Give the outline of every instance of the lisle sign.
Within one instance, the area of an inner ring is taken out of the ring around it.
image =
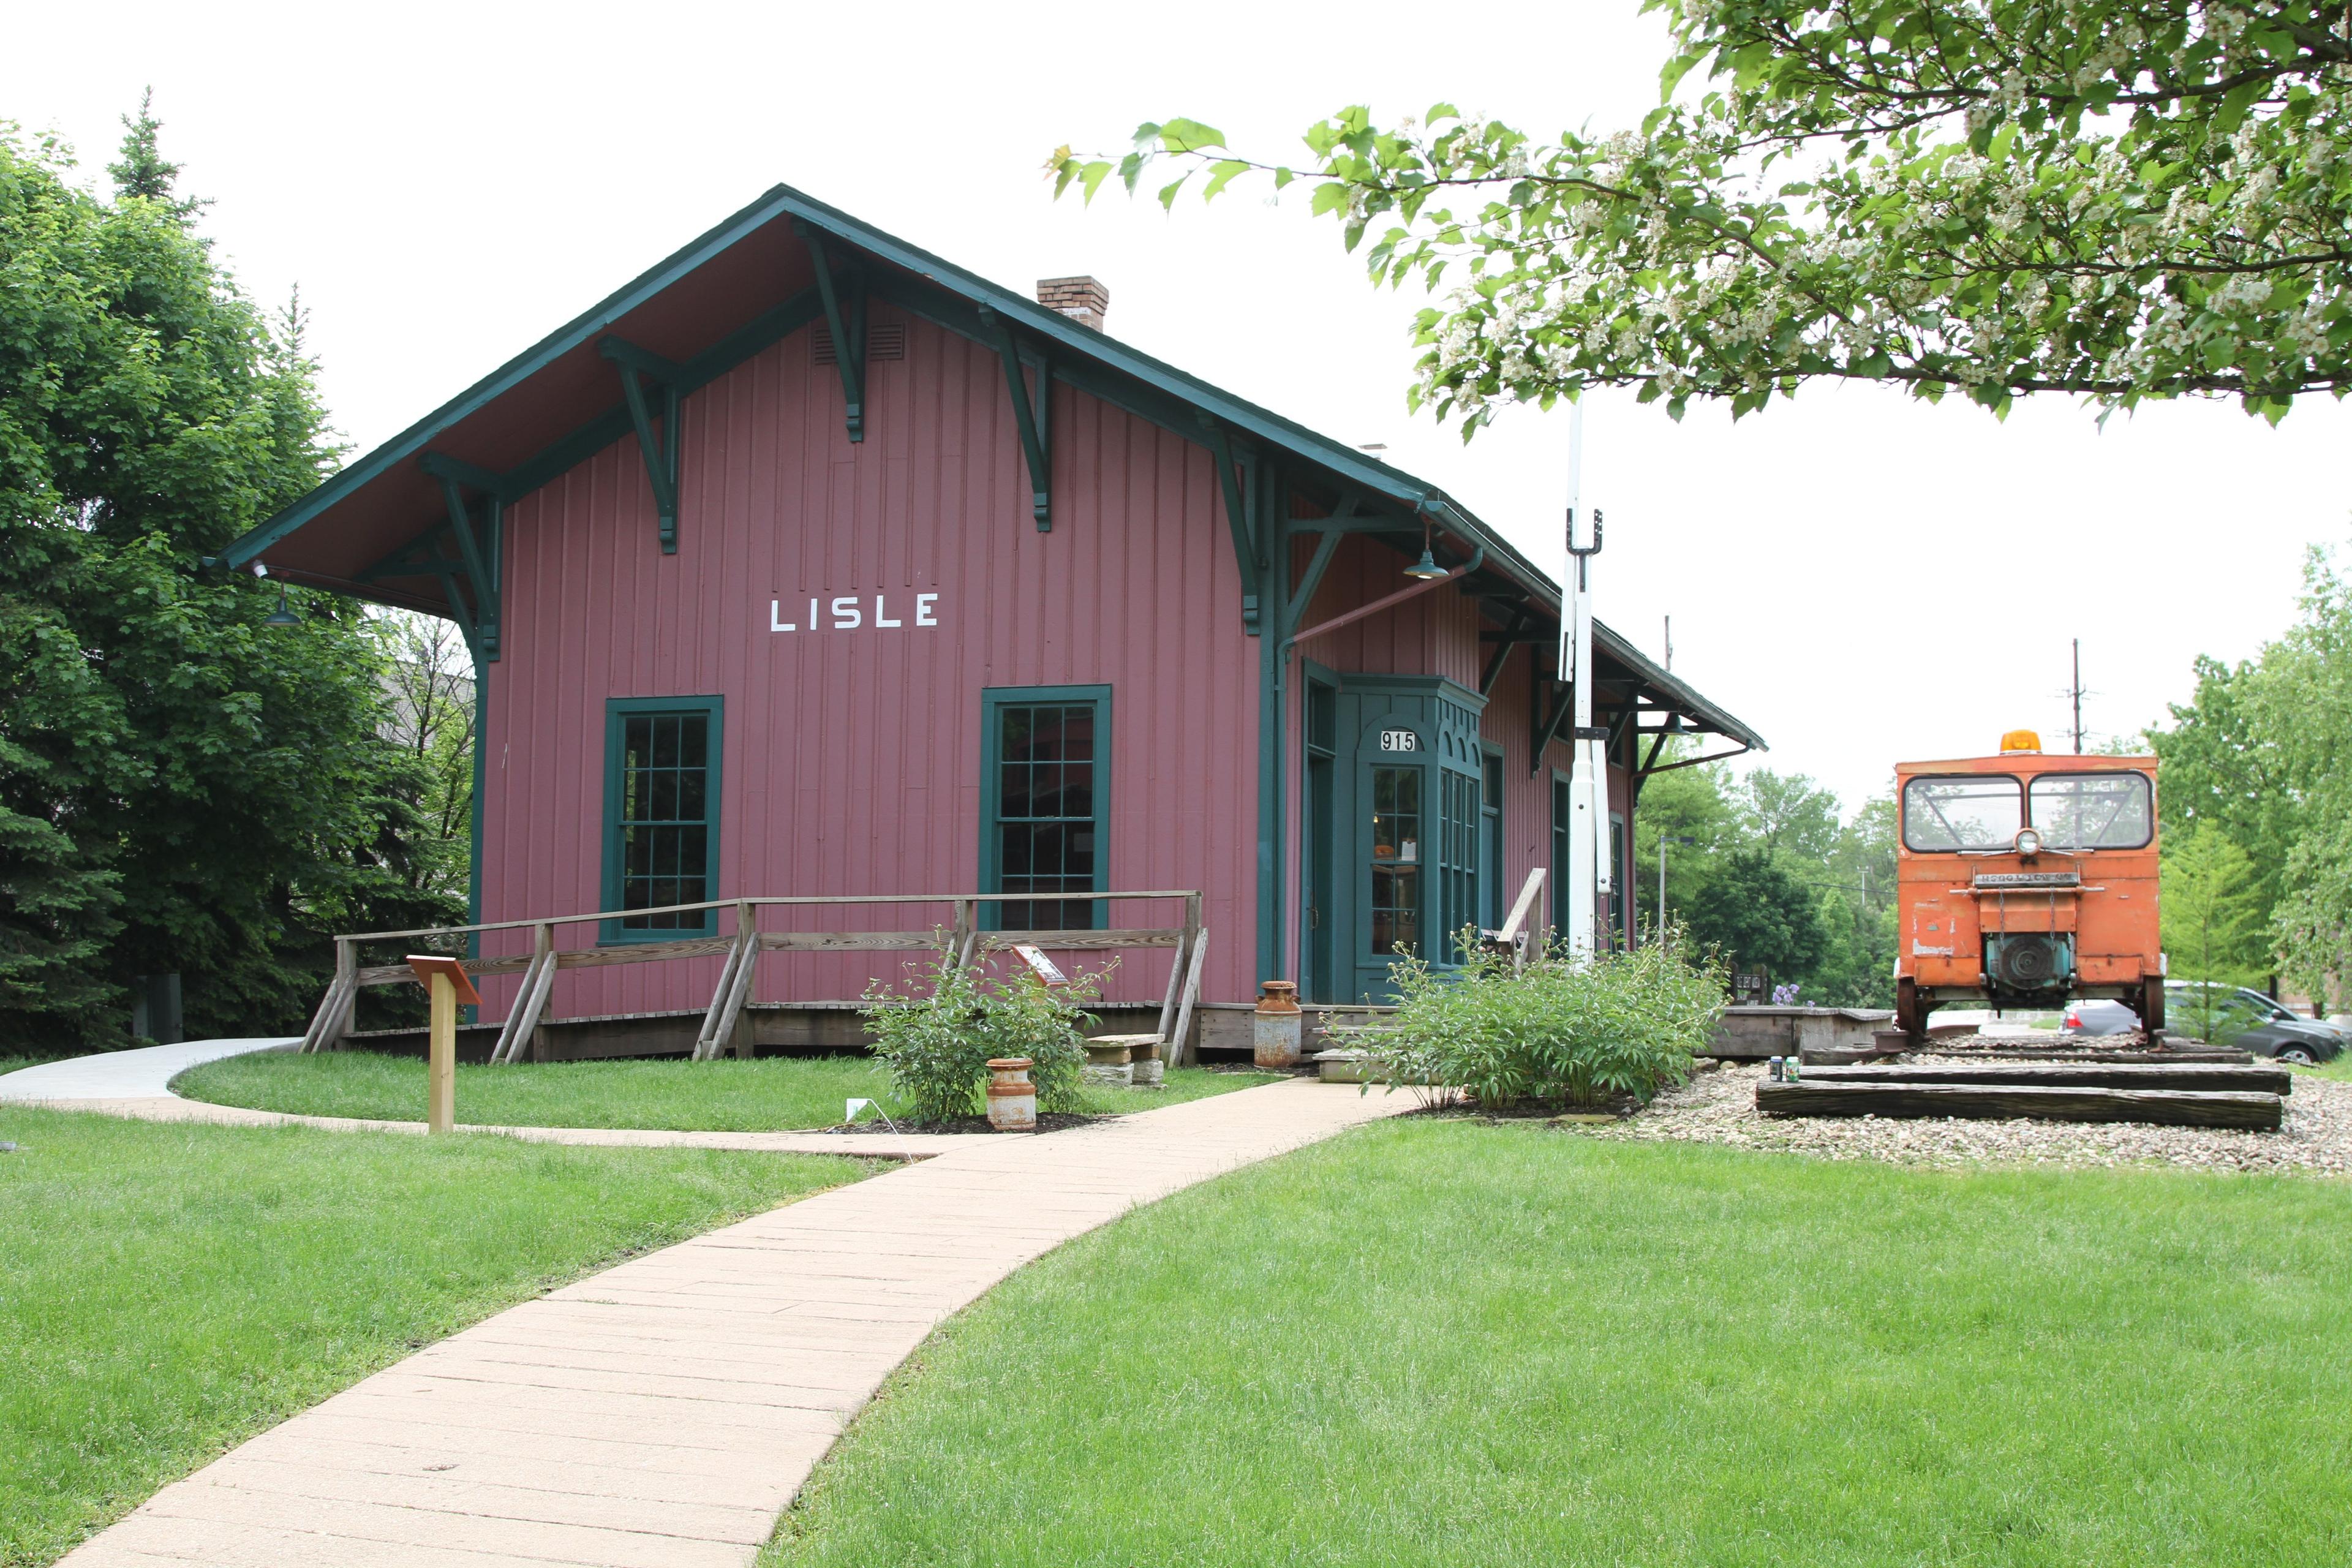
[[[892,616],[887,594],[877,593],[868,600],[860,595],[806,598],[805,620],[799,618],[797,599],[795,620],[784,620],[780,598],[772,600],[771,631],[780,633],[828,630],[849,631],[870,626],[877,629],[896,629],[907,626],[937,627],[938,592],[928,592],[912,595],[912,619],[906,615],[903,599],[898,616]]]

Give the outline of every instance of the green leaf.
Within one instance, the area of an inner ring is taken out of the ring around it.
[[[1211,166],[1211,178],[1202,192],[1204,201],[1214,198],[1234,177],[1247,171],[1251,165],[1241,160],[1227,159],[1219,161]]]
[[[1179,118],[1159,127],[1159,138],[1164,150],[1172,153],[1192,153],[1225,147],[1223,133],[1200,121]]]

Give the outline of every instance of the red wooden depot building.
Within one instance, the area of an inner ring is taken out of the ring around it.
[[[1027,927],[1158,924],[1084,896],[1110,889],[1200,889],[1211,932],[1203,1002],[1245,1005],[1263,978],[1295,977],[1312,1002],[1381,1000],[1393,942],[1443,955],[1444,931],[1499,920],[1532,867],[1564,867],[1570,690],[1556,678],[1559,588],[1458,502],[1423,482],[1125,345],[1104,330],[1107,293],[1089,279],[1051,279],[1033,298],[999,287],[787,187],[777,187],[236,542],[228,564],[456,619],[478,673],[476,921],[516,920],[778,894],[1027,893],[991,918]],[[1639,783],[1668,728],[1759,746],[1752,731],[1605,628],[1596,628],[1595,722],[1607,728],[1620,931]],[[564,970],[550,1016],[701,1013],[719,969],[719,959]],[[843,1003],[906,956],[855,952],[762,963],[754,1004]],[[698,911],[566,927],[570,944],[676,941],[719,926]],[[1169,962],[1156,952],[1123,961],[1113,997],[1157,999]],[[945,921],[945,906],[897,911],[914,929]],[[483,984],[493,1012],[514,994],[510,978]],[[1408,575],[1427,550],[1444,578]]]

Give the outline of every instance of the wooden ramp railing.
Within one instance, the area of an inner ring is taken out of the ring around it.
[[[1172,1054],[1181,1049],[1201,987],[1208,932],[1202,924],[1202,894],[1196,890],[1089,893],[1087,901],[1183,900],[1181,925],[1098,930],[983,931],[979,914],[982,904],[1035,901],[1036,894],[890,895],[751,898],[450,927],[339,935],[334,977],[299,1048],[305,1053],[333,1049],[352,1032],[358,993],[365,987],[400,984],[412,978],[406,963],[363,965],[359,963],[362,944],[401,942],[447,947],[481,932],[530,930],[530,952],[467,962],[468,974],[523,976],[489,1058],[494,1064],[520,1061],[530,1051],[559,970],[724,955],[725,962],[698,1032],[692,1059],[709,1060],[749,1044],[741,1037],[761,955],[770,952],[919,952],[944,942],[959,965],[1021,943],[1049,951],[1173,948],[1175,952],[1158,1029]],[[924,904],[951,907],[953,919],[946,931],[762,931],[758,914],[763,909]],[[733,910],[733,933],[578,949],[559,949],[554,933],[562,925]]]

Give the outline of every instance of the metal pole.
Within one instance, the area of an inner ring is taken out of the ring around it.
[[[1601,518],[1594,513],[1591,544],[1578,543],[1577,516],[1580,506],[1583,412],[1580,400],[1570,407],[1565,586],[1570,613],[1563,616],[1559,669],[1572,674],[1574,741],[1571,748],[1569,910],[1570,952],[1588,955],[1599,945],[1598,913],[1613,880],[1601,841],[1605,818],[1605,758],[1601,742],[1594,739],[1591,591],[1588,559],[1601,549]]]
[[[2080,677],[2080,642],[2078,637],[2073,640],[2073,677],[2072,687],[2074,750],[2075,754],[2080,755],[2083,750],[2082,710],[2082,691]]]
[[[1661,833],[1659,845],[1658,889],[1655,918],[1657,930],[1663,931],[1665,919],[1666,858],[1667,836]]]

